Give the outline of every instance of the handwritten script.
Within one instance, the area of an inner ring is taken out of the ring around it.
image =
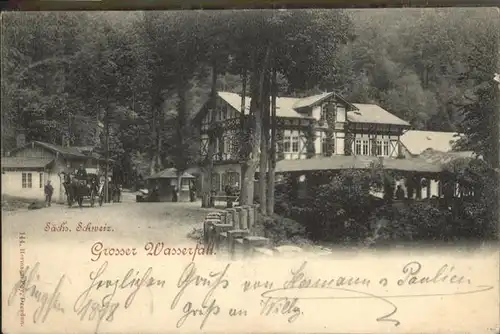
[[[284,283],[282,288],[272,289],[265,291],[260,295],[264,298],[278,300],[291,300],[296,304],[298,300],[311,299],[328,299],[332,300],[351,299],[376,299],[391,307],[389,311],[377,318],[377,322],[391,322],[396,326],[400,326],[400,321],[393,317],[399,308],[390,300],[401,298],[432,297],[471,294],[490,290],[494,287],[485,285],[471,286],[472,282],[464,276],[453,274],[455,267],[444,264],[438,271],[429,276],[421,276],[422,264],[416,261],[412,261],[405,265],[402,270],[403,276],[396,281],[397,288],[426,285],[468,285],[463,291],[452,290],[448,292],[439,292],[426,294],[406,292],[382,295],[370,293],[367,289],[374,285],[387,287],[390,280],[386,277],[379,278],[375,282],[367,278],[340,276],[336,278],[326,279],[308,278],[304,272],[308,262],[303,262],[299,268],[291,271],[292,278]]]
[[[55,284],[42,282],[39,272],[40,263],[38,261],[31,269],[30,266],[26,266],[23,272],[20,272],[20,279],[16,282],[9,295],[8,300],[8,306],[12,306],[18,295],[21,295],[20,300],[21,305],[25,303],[26,298],[34,300],[37,305],[35,310],[32,315],[33,323],[44,323],[53,309],[57,312],[65,313],[64,309],[61,305],[60,298],[61,290],[67,279],[65,275],[62,275]],[[47,288],[48,292],[42,287]]]
[[[399,326],[402,322],[397,317],[399,299],[440,297],[481,293],[493,289],[493,286],[478,285],[452,265],[444,264],[437,269],[426,268],[421,262],[413,261],[404,264],[395,276],[385,277],[340,275],[323,278],[314,276],[311,265],[305,261],[294,267],[287,269],[284,281],[242,279],[231,263],[218,265],[203,270],[193,262],[188,263],[177,276],[149,267],[145,270],[132,268],[116,273],[106,261],[88,274],[86,278],[72,284],[66,274],[62,273],[53,282],[48,282],[42,276],[41,264],[37,262],[34,266],[27,266],[10,292],[8,299],[8,307],[21,303],[32,303],[34,308],[25,307],[28,316],[32,316],[33,324],[45,323],[51,314],[67,317],[72,316],[83,322],[94,322],[96,334],[104,323],[112,323],[119,312],[135,314],[144,311],[140,308],[149,303],[149,314],[153,317],[165,317],[165,313],[172,313],[172,322],[179,328],[186,326],[197,326],[201,331],[211,324],[209,320],[215,317],[230,319],[249,316],[273,317],[284,318],[285,323],[292,324],[314,312],[314,300],[322,300],[331,303],[341,300],[375,300],[369,305],[379,305],[375,311],[381,313],[373,321]],[[83,281],[84,288],[79,290]],[[141,302],[133,303],[139,298]]]

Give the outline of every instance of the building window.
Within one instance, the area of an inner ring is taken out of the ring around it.
[[[322,141],[321,151],[323,155],[326,155],[328,150],[327,142],[327,138],[323,136]]]
[[[363,140],[362,143],[362,155],[366,155],[365,156],[369,155],[369,141],[367,140]]]
[[[382,142],[381,140],[377,140],[376,143],[376,154],[377,156],[381,156],[382,154]]]
[[[39,173],[39,188],[43,188],[43,173]]]
[[[181,189],[182,191],[186,191],[190,189],[190,186],[191,180],[186,178],[183,178],[181,181]]]
[[[22,173],[22,188],[32,188],[32,173]]]
[[[216,173],[212,175],[212,190],[215,191],[220,191],[221,187],[221,179],[219,174]]]
[[[292,152],[299,152],[299,137],[295,136],[293,137],[292,138]]]
[[[361,141],[360,139],[356,139],[355,142],[355,154],[357,155],[361,155]]]
[[[331,142],[329,144],[327,137],[323,137],[322,139],[321,146],[321,152],[324,156],[325,155],[328,153],[328,144],[332,145],[331,146],[331,153],[334,154],[335,152],[335,138],[332,138]]]
[[[240,176],[239,173],[232,171],[230,171],[224,174],[223,175],[223,190],[225,190],[225,187],[229,185],[230,186],[235,187],[235,186],[239,187]]]
[[[385,156],[389,156],[389,141],[384,141],[383,146],[383,155]]]
[[[325,122],[326,120],[326,115],[328,108],[328,106],[327,105],[323,105],[320,113],[320,120],[321,122]]]
[[[226,154],[226,142],[227,138],[226,137],[222,137],[219,142],[219,152],[222,156],[225,152]]]
[[[291,137],[289,136],[284,136],[283,141],[283,151],[287,153],[291,152]]]

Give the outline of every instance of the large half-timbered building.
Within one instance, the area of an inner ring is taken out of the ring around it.
[[[399,118],[375,104],[366,104],[350,103],[338,94],[331,92],[303,98],[278,97],[276,103],[277,129],[277,160],[307,159],[322,156],[334,158],[339,155],[376,156],[395,158],[400,155],[400,137],[404,131],[410,127],[409,123]],[[242,109],[242,100],[239,94],[227,92],[217,92],[215,104],[212,100],[207,101],[195,118],[196,125],[200,127],[201,138],[200,151],[202,160],[213,159],[212,189],[221,192],[226,184],[236,185],[240,182],[239,147],[241,113],[244,109],[244,115],[248,115],[251,101],[249,97],[245,97],[245,107]]]

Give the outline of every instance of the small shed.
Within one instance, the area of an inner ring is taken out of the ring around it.
[[[159,200],[163,202],[170,202],[174,200],[174,193],[177,186],[178,175],[176,168],[168,168],[150,176],[146,177],[146,186],[150,192],[157,188]],[[184,172],[181,177],[181,189],[179,189],[179,196],[178,201],[190,201],[190,192],[196,177],[186,172]]]

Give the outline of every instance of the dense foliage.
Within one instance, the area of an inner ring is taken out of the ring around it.
[[[16,133],[25,131],[28,139],[60,144],[103,146],[102,124],[109,124],[111,157],[119,162],[115,174],[130,184],[137,175],[147,175],[170,165],[182,171],[199,159],[198,133],[191,121],[210,95],[221,89],[239,93],[244,90],[252,99],[248,128],[241,129],[250,134],[241,153],[244,180],[241,191],[243,204],[253,200],[253,177],[262,153],[268,150],[269,138],[265,138],[269,96],[282,95],[302,96],[327,90],[336,90],[352,102],[376,103],[420,129],[463,132],[466,136],[456,144],[458,148],[471,150],[485,158],[485,163],[474,161],[450,166],[450,182],[459,182],[472,196],[444,208],[436,208],[429,203],[393,208],[389,198],[381,201],[370,195],[370,191],[388,189],[392,176],[374,169],[368,172],[348,171],[331,178],[301,202],[292,202],[287,191],[276,194],[276,209],[299,222],[308,222],[308,233],[316,238],[324,237],[350,239],[375,233],[402,233],[400,229],[419,230],[410,238],[424,238],[426,231],[444,231],[453,223],[454,235],[491,235],[497,223],[498,175],[498,107],[500,93],[492,79],[495,72],[500,72],[498,52],[500,27],[497,10],[485,8],[458,9],[329,10],[142,12],[91,13],[85,12],[9,13],[2,16],[2,155],[16,146]],[[274,178],[261,184],[262,207],[274,208],[272,192],[266,193],[263,186],[274,190]],[[430,225],[424,228],[419,221],[429,221]],[[266,195],[272,199],[264,206]],[[275,217],[279,224],[289,224]]]
[[[485,161],[477,159],[458,159],[446,164],[445,186],[458,184],[459,195],[445,191],[444,197],[440,199],[393,201],[391,195],[381,198],[373,195],[388,191],[392,195],[395,189],[385,189],[384,185],[398,177],[378,166],[374,166],[368,170],[344,170],[337,173],[313,173],[308,176],[309,181],[319,177],[330,180],[322,185],[309,187],[306,197],[292,190],[296,187],[290,175],[277,189],[276,212],[293,220],[291,226],[302,225],[306,230],[294,227],[295,234],[317,241],[325,241],[351,245],[376,246],[400,242],[418,241],[423,242],[469,240],[495,240],[498,236],[497,211],[498,185],[494,173]]]
[[[278,70],[278,94],[298,95],[332,89],[342,92],[353,102],[377,102],[395,114],[409,120],[415,127],[439,130],[459,129],[471,134],[464,145],[481,151],[481,128],[495,123],[470,111],[480,109],[486,114],[495,101],[488,81],[497,66],[496,53],[498,27],[494,9],[449,9],[431,10],[406,10],[344,11],[317,11],[173,12],[87,13],[83,12],[11,13],[3,16],[2,81],[2,146],[4,153],[14,147],[16,131],[27,130],[27,140],[41,140],[58,144],[86,145],[100,143],[97,122],[108,115],[111,125],[111,156],[122,163],[127,174],[134,170],[141,174],[147,174],[166,165],[175,165],[182,169],[197,159],[196,133],[188,122],[205,101],[211,89],[210,72],[215,65],[219,77],[217,89],[241,92],[241,72],[248,71],[248,77],[258,81],[260,67],[265,57],[266,45],[270,48],[269,66]],[[250,83],[248,93],[255,89]]]

